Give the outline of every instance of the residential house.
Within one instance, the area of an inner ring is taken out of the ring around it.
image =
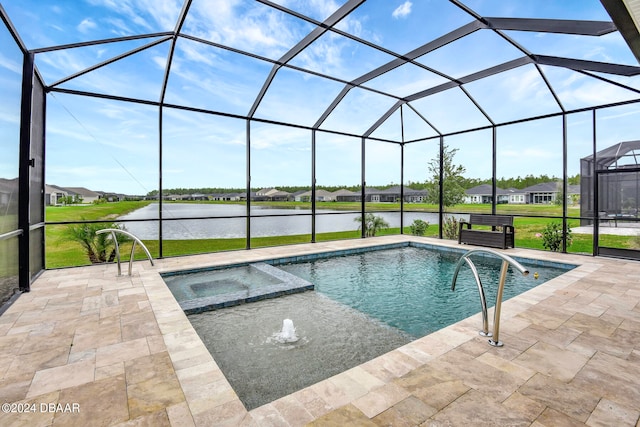
[[[527,193],[522,190],[517,189],[513,188],[508,188],[510,189],[503,190],[508,199],[507,204],[527,204]]]
[[[357,202],[361,201],[361,193],[359,192],[353,192],[349,190],[343,189],[335,191],[334,194],[337,202]]]
[[[272,188],[267,188],[259,190],[251,195],[251,199],[254,201],[288,201],[292,199],[291,193],[290,193]]]
[[[405,186],[402,191],[404,200],[406,202],[423,202],[426,198],[427,194],[427,190],[416,190],[412,188]],[[380,201],[393,202],[399,202],[401,195],[401,188],[398,184],[397,186],[393,186],[385,190],[380,190]]]
[[[418,190],[408,187],[404,187],[404,201],[411,203],[421,203],[426,201],[427,195],[427,190]]]
[[[52,206],[59,205],[63,203],[63,199],[69,195],[67,190],[58,186],[45,184],[45,205]]]
[[[274,188],[265,188],[256,192],[255,195],[258,197],[268,197],[280,191]]]
[[[125,200],[126,196],[124,194],[120,194],[111,192],[98,192],[100,193],[100,197],[108,202],[117,202]]]
[[[209,200],[208,196],[204,194],[197,193],[195,194],[182,195],[181,200],[194,201],[204,201]]]
[[[230,193],[219,193],[211,194],[210,196],[211,200],[220,201],[239,201],[246,200],[246,193],[232,192]]]
[[[294,201],[301,202],[306,202],[310,201],[311,195],[311,191],[309,190],[300,190],[293,193],[292,192],[292,197]]]
[[[496,188],[497,203],[520,204],[545,204],[554,203],[559,195],[562,189],[557,182],[549,182],[534,185],[521,190],[513,188],[506,189]],[[492,203],[492,187],[488,184],[482,184],[465,191],[466,194],[464,203]],[[579,197],[580,187],[576,185],[568,185],[567,190],[567,198],[570,204]]]
[[[399,202],[401,195],[400,186],[395,186],[383,190],[371,187],[367,187],[365,190],[365,201],[377,203],[380,202]],[[423,202],[426,198],[427,194],[427,190],[416,190],[406,187],[404,189],[404,201],[409,202]],[[346,190],[340,190],[334,193],[336,201],[357,202],[361,201],[361,192],[353,192]]]
[[[77,196],[81,201],[81,203],[86,203],[90,204],[97,200],[101,197],[100,193],[90,190],[84,187],[65,187],[65,189],[69,194],[75,198]]]
[[[276,191],[275,193],[271,193],[267,196],[269,197],[271,201],[288,201],[292,200],[292,196],[291,193],[283,191]]]
[[[527,194],[527,203],[532,204],[547,204],[554,203],[561,189],[560,183],[556,182],[549,182],[545,183],[541,183],[530,186],[522,190]]]
[[[326,190],[321,189],[317,189],[315,193],[315,197],[316,201],[336,201],[335,194]],[[309,191],[301,191],[297,192],[292,195],[295,201],[300,201],[307,202],[311,200],[312,193],[309,189]]]
[[[383,202],[394,202],[399,201],[400,192],[398,187],[397,191],[393,189],[385,189],[383,190],[372,187],[367,187],[365,190],[365,201],[370,202],[376,203]]]
[[[493,202],[493,194],[492,185],[488,184],[482,184],[465,191],[464,203],[473,204],[489,204]],[[498,204],[502,204],[509,203],[510,199],[510,190],[506,190],[496,187],[496,196]]]

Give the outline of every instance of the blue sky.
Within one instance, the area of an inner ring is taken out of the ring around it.
[[[184,34],[252,53],[254,58],[183,38],[177,40],[165,102],[246,117],[274,65],[258,58],[278,59],[314,29],[310,23],[252,0],[194,0],[183,28]],[[142,195],[159,187],[158,107],[53,93],[47,103],[47,183]],[[182,5],[180,1],[140,0],[5,0],[1,3],[29,49],[93,40],[173,30]],[[281,68],[255,112],[256,118],[308,127],[313,125],[348,82],[394,59],[391,55],[335,33],[325,33],[289,63],[310,72]],[[244,187],[246,183],[246,120],[168,108],[164,110],[162,166],[164,187]],[[388,50],[403,54],[473,21],[471,16],[447,0],[368,0],[337,25],[339,29]],[[354,87],[319,128],[361,135],[397,101],[388,94],[405,97],[447,82],[448,78],[413,64],[405,64],[364,84],[369,90]],[[251,128],[251,186],[310,185],[311,131],[254,121]],[[402,109],[404,128],[398,110],[371,136],[396,141],[417,139],[489,125],[487,118],[459,87],[411,102]],[[497,124],[561,111],[537,69],[531,64],[464,85],[464,89]],[[559,117],[498,129],[498,176],[562,175],[562,123]],[[158,102],[170,45],[166,41],[115,63],[60,84],[60,87]],[[450,77],[460,78],[524,55],[491,30],[481,30],[418,58],[417,62]],[[639,65],[617,32],[600,37],[574,36],[506,31],[506,35],[535,54]],[[610,20],[599,0],[465,0],[466,6],[482,16],[597,20]],[[567,69],[542,65],[541,69],[567,110],[638,98],[638,94]],[[317,183],[321,185],[352,185],[360,182],[360,138],[317,132]],[[48,85],[101,62],[152,42],[158,38],[106,44],[38,54],[35,61]],[[16,49],[2,48],[0,53],[1,137],[13,139],[17,131],[21,57]],[[492,133],[485,130],[447,138],[445,143],[459,150],[455,161],[465,164],[468,178],[490,178]],[[368,140],[366,151],[366,183],[373,186],[400,182],[400,146]],[[622,107],[598,113],[598,146],[603,148],[622,140],[638,139],[639,107]],[[579,159],[591,153],[591,114],[579,114],[568,118],[569,174],[578,173]],[[405,182],[427,180],[427,164],[437,150],[437,140],[408,144],[405,153]],[[344,2],[316,0],[301,1],[283,0],[275,2],[322,22]],[[640,77],[604,76],[640,90]],[[0,160],[0,175],[12,177],[11,163]],[[9,46],[7,33],[0,33],[1,46]],[[330,74],[341,81],[322,78],[312,73]]]

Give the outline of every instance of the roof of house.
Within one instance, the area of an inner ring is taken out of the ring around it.
[[[64,189],[71,193],[85,197],[99,197],[99,193],[88,189],[84,187],[65,187]]]
[[[555,192],[559,190],[559,182],[547,182],[545,183],[541,183],[530,186],[522,190],[523,191],[528,193],[545,192]]]
[[[336,197],[339,196],[347,196],[360,195],[360,192],[353,192],[349,190],[345,189],[341,189],[339,190],[338,190],[333,193]]]
[[[68,194],[68,190],[64,188],[55,185],[45,184],[45,192],[46,194],[57,193],[64,193]]]
[[[403,191],[404,195],[425,195],[427,192],[427,190],[417,190],[407,186],[404,186]],[[399,185],[394,186],[390,187],[389,188],[385,190],[380,190],[386,193],[396,194],[400,195],[401,189]]]
[[[492,193],[492,186],[488,184],[483,184],[476,186],[465,191],[466,195],[491,195]]]
[[[580,192],[580,185],[567,185],[567,192],[573,194],[579,194]]]
[[[284,191],[276,190],[278,191],[273,192],[269,192],[267,195],[270,197],[287,196],[291,196],[291,193]]]

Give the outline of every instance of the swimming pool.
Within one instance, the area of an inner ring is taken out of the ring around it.
[[[455,293],[450,291],[451,277],[457,261],[465,251],[443,250],[428,245],[401,244],[396,246],[282,259],[268,260],[270,265],[314,284],[315,291],[255,302],[188,316],[191,322],[247,409],[254,408],[365,362],[422,336],[481,311],[477,287],[468,268],[462,268]],[[517,259],[538,275],[538,280],[509,272],[505,288],[505,300],[569,270],[574,266]],[[500,262],[492,258],[473,257],[484,285],[488,303],[493,306]],[[281,343],[274,339],[286,317],[293,320],[299,340],[294,343]],[[217,274],[229,275],[231,270],[212,270],[213,283]],[[201,292],[205,286],[200,282],[197,288]],[[248,266],[234,266],[243,270]]]

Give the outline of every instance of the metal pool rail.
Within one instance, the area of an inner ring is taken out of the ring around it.
[[[136,244],[137,243],[142,247],[146,254],[153,267],[154,263],[152,257],[149,251],[145,245],[134,235],[126,231],[119,229],[113,229],[109,228],[96,231],[96,234],[102,234],[110,232],[115,245],[118,273],[119,277],[121,274],[121,264],[119,246],[116,235],[116,233],[120,233],[127,236],[133,240],[130,256],[128,273],[130,277],[132,273],[132,266]]]
[[[479,335],[491,337],[488,341],[490,345],[498,347],[504,346],[499,340],[499,328],[502,299],[507,270],[510,264],[520,271],[525,277],[530,272],[518,262],[509,256],[493,250],[487,249],[473,249],[462,255],[456,266],[452,281],[451,290],[454,291],[459,271],[464,261],[468,264],[475,278],[479,291],[482,308],[483,329]],[[468,257],[476,253],[486,253],[502,259],[502,263],[499,283],[494,311],[494,329],[492,334],[488,331],[487,308],[483,285],[474,264]]]

